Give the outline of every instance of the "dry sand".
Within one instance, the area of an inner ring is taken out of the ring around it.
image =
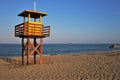
[[[0,59],[0,80],[120,80],[120,52],[116,57],[114,52],[104,52],[106,53],[102,53],[82,54],[76,54],[62,55],[44,56],[43,59],[43,63],[42,65],[36,64],[37,65],[32,65],[20,67],[15,68],[12,64]]]

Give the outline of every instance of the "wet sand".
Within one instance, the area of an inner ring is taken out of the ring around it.
[[[117,55],[114,54],[117,52],[103,52],[105,53],[100,53],[82,54],[70,54],[62,55],[44,56],[43,59],[43,63],[42,65],[36,64],[37,65],[32,65],[20,67],[14,67],[14,65],[5,61],[1,59],[0,60],[0,80],[120,80],[120,53],[119,51]]]

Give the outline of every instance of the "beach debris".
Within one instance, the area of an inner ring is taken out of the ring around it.
[[[120,48],[120,45],[114,44],[113,44],[108,47],[110,48]]]

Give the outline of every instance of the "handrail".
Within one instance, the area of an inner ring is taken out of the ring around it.
[[[20,26],[25,24],[23,23],[19,24],[14,27]]]

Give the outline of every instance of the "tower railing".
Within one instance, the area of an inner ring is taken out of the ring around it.
[[[20,24],[15,26],[15,36],[18,37],[29,37],[27,36],[32,37],[49,37],[50,35],[50,26],[45,26],[45,28],[42,24],[34,22],[24,22],[26,23],[22,23]]]

